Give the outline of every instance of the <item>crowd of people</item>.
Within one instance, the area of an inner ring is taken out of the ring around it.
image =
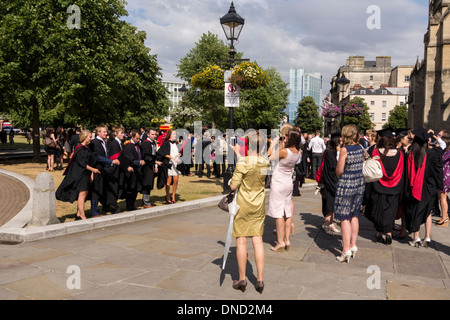
[[[142,207],[149,208],[155,205],[150,202],[150,194],[154,187],[160,189],[165,188],[166,194],[165,204],[172,204],[177,202],[176,195],[180,175],[192,176],[191,169],[194,165],[194,161],[182,162],[182,156],[188,147],[190,156],[198,148],[202,154],[210,154],[209,158],[205,157],[195,163],[196,174],[201,178],[206,164],[207,177],[211,177],[211,166],[213,175],[220,178],[225,170],[223,154],[228,152],[224,137],[210,137],[208,132],[200,139],[191,134],[185,137],[178,136],[175,130],[164,131],[155,129],[126,130],[122,127],[109,128],[104,125],[99,125],[94,132],[78,129],[66,131],[61,126],[56,129],[47,128],[44,135],[44,145],[48,156],[47,167],[49,171],[62,170],[65,177],[55,193],[58,200],[72,203],[77,201],[77,210],[76,219],[87,219],[84,207],[87,200],[91,201],[91,217],[97,217],[102,216],[98,206],[102,204],[102,213],[108,213],[115,214],[121,212],[117,203],[120,199],[125,199],[127,212],[136,210],[136,202],[138,194],[142,194]],[[64,160],[69,163],[64,169]]]
[[[376,231],[373,239],[388,246],[396,238],[402,239],[412,233],[411,247],[429,246],[431,241],[432,211],[442,215],[436,226],[447,227],[449,221],[447,197],[450,186],[450,133],[444,129],[438,133],[420,128],[413,130],[369,130],[361,134],[355,125],[344,126],[341,132],[324,139],[317,131],[315,135],[300,132],[300,128],[285,124],[277,137],[268,137],[258,129],[239,139],[241,143],[231,143],[226,135],[212,136],[207,131],[202,137],[192,135],[181,137],[173,130],[159,133],[156,129],[126,131],[121,127],[98,126],[94,132],[75,130],[71,137],[60,138],[62,130],[46,130],[46,144],[61,145],[59,155],[54,149],[46,152],[56,160],[49,160],[48,169],[59,168],[61,155],[66,155],[69,163],[64,172],[65,178],[56,191],[57,200],[77,202],[77,219],[86,219],[84,204],[90,198],[92,217],[99,216],[99,203],[103,204],[103,211],[120,212],[117,205],[118,199],[125,199],[127,211],[136,210],[137,195],[141,192],[143,208],[151,207],[150,194],[154,187],[166,190],[166,204],[175,203],[179,175],[189,175],[192,167],[200,178],[206,165],[207,177],[224,175],[226,154],[232,152],[236,158],[233,174],[229,182],[230,189],[236,192],[237,203],[240,208],[234,220],[233,235],[236,239],[239,279],[233,282],[233,289],[246,290],[247,237],[252,239],[257,270],[256,291],[263,293],[264,251],[262,238],[266,216],[275,219],[276,242],[269,249],[274,252],[290,251],[290,237],[294,231],[294,205],[292,197],[300,195],[300,189],[306,178],[321,179],[318,188],[322,197],[323,231],[330,235],[340,234],[342,239],[342,254],[335,258],[341,262],[351,262],[358,250],[359,218],[361,213],[372,222]],[[382,178],[374,182],[367,183],[362,169],[369,158],[377,159],[382,169]],[[187,147],[192,154],[202,153],[201,161],[185,164],[181,159]],[[419,237],[420,226],[425,224],[425,237]],[[266,212],[265,188],[270,189]],[[340,231],[335,222],[340,221]],[[394,224],[401,218],[401,225]]]

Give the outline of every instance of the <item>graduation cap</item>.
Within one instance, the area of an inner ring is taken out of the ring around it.
[[[413,135],[414,133],[414,140],[422,144],[428,142],[429,139],[432,135],[427,132],[424,128],[420,127],[412,131]]]
[[[400,135],[404,136],[408,135],[408,130],[410,129],[404,128],[399,128],[401,129],[396,129],[395,132],[396,137],[398,137]]]
[[[340,132],[333,132],[335,133],[331,133],[331,137],[330,137],[331,139],[336,138],[340,138],[342,136]]]
[[[385,128],[387,129],[378,130],[377,132],[378,136],[383,137],[394,137],[394,130],[391,128]]]

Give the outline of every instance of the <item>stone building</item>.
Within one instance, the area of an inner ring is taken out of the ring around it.
[[[429,18],[428,29],[424,37],[424,58],[420,63],[419,58],[411,74],[409,97],[408,101],[409,105],[409,117],[408,122],[410,127],[414,128],[418,127],[431,128],[435,130],[450,129],[450,108],[449,104],[450,100],[450,9],[449,11],[450,0],[430,0],[429,5]]]

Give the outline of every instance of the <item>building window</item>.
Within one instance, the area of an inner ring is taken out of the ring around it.
[[[400,103],[400,106],[403,106],[404,104],[404,102],[402,100]]]
[[[370,80],[373,81],[373,75],[370,75]]]
[[[380,120],[385,121],[386,121],[386,113],[382,113],[382,119]]]
[[[370,120],[372,121],[376,120],[375,119],[374,113],[370,113],[369,116],[370,114]]]
[[[375,106],[375,101],[372,101],[370,102],[371,106]]]
[[[410,76],[409,75],[405,75],[404,77],[404,81],[407,82],[411,81],[410,80]]]
[[[387,102],[386,101],[382,101],[382,106],[383,108],[387,107]]]
[[[382,90],[382,94],[385,95],[387,95],[387,90]]]
[[[365,95],[366,94],[366,90],[362,90],[361,89],[360,94]]]

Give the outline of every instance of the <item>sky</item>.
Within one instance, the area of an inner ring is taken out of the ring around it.
[[[418,56],[422,61],[424,50],[423,38],[428,26],[428,1],[423,0],[247,0],[234,0],[235,11],[246,20],[238,42],[235,44],[236,50],[244,53],[244,57],[256,62],[263,68],[275,67],[285,82],[289,83],[289,69],[294,68],[302,68],[323,74],[323,94],[328,94],[332,77],[336,74],[340,66],[345,65],[349,56],[364,56],[366,60],[375,60],[377,56],[391,56],[393,67],[400,65],[415,65]],[[127,0],[126,8],[129,15],[123,19],[147,33],[146,45],[157,58],[163,74],[163,81],[182,81],[175,76],[179,62],[195,45],[204,33],[212,32],[225,42],[227,42],[219,21],[229,10],[232,1],[224,0]]]

